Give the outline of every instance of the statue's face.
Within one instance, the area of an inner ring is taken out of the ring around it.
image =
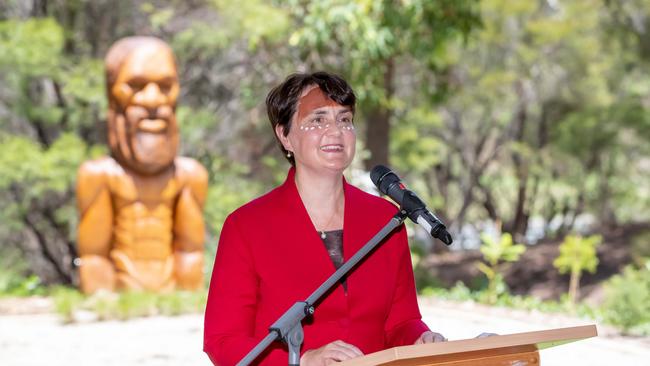
[[[114,156],[124,165],[140,174],[156,174],[172,164],[178,148],[178,129],[175,116],[175,109],[179,88],[175,62],[170,50],[156,43],[144,43],[129,53],[117,72],[117,76],[109,92],[110,101],[109,120],[109,143]]]

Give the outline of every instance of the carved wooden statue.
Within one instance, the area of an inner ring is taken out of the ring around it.
[[[186,289],[199,289],[202,284],[204,225],[202,213],[207,187],[207,172],[196,160],[176,156],[179,138],[175,110],[179,89],[176,65],[171,48],[159,39],[148,37],[130,37],[117,41],[108,52],[105,61],[109,105],[108,118],[108,140],[112,156],[85,162],[78,171],[77,186],[77,200],[80,217],[78,233],[78,248],[80,259],[80,285],[83,292],[92,293],[100,289],[168,291],[175,288]]]

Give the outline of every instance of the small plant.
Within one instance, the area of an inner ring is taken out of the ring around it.
[[[526,248],[523,244],[514,244],[510,233],[503,233],[498,241],[491,236],[484,234],[481,237],[483,244],[480,249],[483,255],[485,262],[477,262],[477,268],[488,278],[488,287],[485,293],[485,301],[490,304],[495,304],[500,293],[506,292],[506,286],[504,281],[502,272],[504,263],[517,261],[521,254],[525,252]]]
[[[602,309],[603,317],[606,322],[618,326],[628,333],[638,335],[650,335],[650,259],[646,259],[645,264],[639,268],[633,266],[629,266],[624,269],[623,273],[612,277],[605,285],[605,292],[606,296]]]
[[[74,313],[82,304],[84,300],[84,296],[77,290],[61,286],[54,289],[52,293],[56,312],[60,314],[64,323],[70,323],[74,321]]]
[[[561,274],[570,273],[569,302],[572,307],[579,295],[579,285],[582,272],[587,271],[594,273],[598,264],[598,259],[596,253],[596,247],[601,243],[602,239],[600,236],[596,235],[585,238],[578,236],[567,236],[559,248],[560,253],[558,257],[554,260],[553,265],[558,269]]]

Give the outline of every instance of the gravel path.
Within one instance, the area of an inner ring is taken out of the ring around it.
[[[0,315],[0,366],[68,366],[107,365],[136,366],[211,365],[201,350],[202,334],[202,315],[188,315],[170,318],[158,317],[131,320],[127,322],[113,321],[62,325],[55,315],[45,313],[28,315]],[[442,333],[451,340],[469,338],[486,331],[503,334],[589,324],[590,322],[569,317],[485,307],[469,303],[453,303],[420,299],[424,319],[433,329]],[[599,337],[542,351],[542,364],[546,366],[577,365],[599,366],[612,365],[645,366],[650,365],[650,338],[619,337],[613,330],[598,325]]]

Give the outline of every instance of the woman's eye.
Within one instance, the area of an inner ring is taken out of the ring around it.
[[[343,116],[341,117],[340,117],[337,123],[338,123],[345,126],[351,126],[353,123],[353,118],[350,116]]]

